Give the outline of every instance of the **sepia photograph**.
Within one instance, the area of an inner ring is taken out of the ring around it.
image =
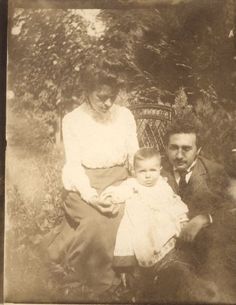
[[[7,16],[6,131],[7,146],[5,160],[5,183],[4,259],[4,304],[10,304],[181,304],[236,304],[236,37],[236,0],[230,0],[39,0],[9,0]]]

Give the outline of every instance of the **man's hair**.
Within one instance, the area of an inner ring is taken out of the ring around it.
[[[137,163],[138,162],[143,160],[150,159],[154,157],[161,158],[160,152],[156,148],[150,147],[144,147],[142,148],[141,148],[135,153],[134,158],[134,168],[136,167]]]
[[[203,143],[203,142],[200,123],[195,120],[197,119],[191,118],[193,117],[186,119],[179,119],[175,121],[171,124],[167,130],[165,137],[165,145],[167,146],[169,142],[170,136],[176,134],[195,134],[196,136],[196,144],[197,148],[198,148],[202,147]]]

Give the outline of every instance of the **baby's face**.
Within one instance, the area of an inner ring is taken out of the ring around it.
[[[135,176],[137,180],[140,184],[145,186],[150,187],[155,185],[160,175],[161,164],[160,158],[159,158],[155,156],[153,157],[148,159],[140,160],[136,161],[134,172],[135,172]]]

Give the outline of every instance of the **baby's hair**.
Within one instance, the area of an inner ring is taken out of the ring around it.
[[[134,158],[134,169],[136,166],[138,161],[140,161],[153,158],[154,157],[161,158],[160,151],[155,148],[151,147],[145,147],[141,148],[135,153]]]

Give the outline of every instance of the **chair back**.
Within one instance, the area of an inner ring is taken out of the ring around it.
[[[137,126],[137,131],[139,143],[140,147],[154,147],[158,149],[162,152],[164,152],[164,143],[163,138],[166,132],[166,130],[172,119],[173,111],[171,106],[162,105],[154,104],[141,104],[137,105],[128,107],[132,112],[135,118]]]

